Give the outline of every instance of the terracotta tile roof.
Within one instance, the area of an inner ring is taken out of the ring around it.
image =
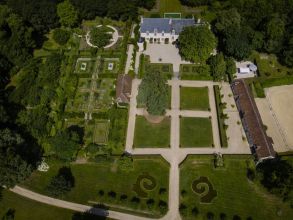
[[[119,74],[118,77],[116,87],[116,101],[119,103],[129,103],[130,101],[131,90],[132,84],[132,77],[127,74]]]
[[[258,160],[275,157],[275,152],[273,148],[271,138],[269,138],[264,130],[263,124],[258,110],[250,89],[242,78],[237,80],[234,80],[231,86],[234,96],[238,110],[239,111],[243,126],[246,133],[247,139],[250,145],[252,152],[256,156]]]

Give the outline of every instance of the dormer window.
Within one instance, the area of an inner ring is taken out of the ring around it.
[[[172,33],[172,35],[175,35],[175,30],[173,28]]]
[[[149,36],[149,31],[146,32],[147,36]]]
[[[164,36],[164,31],[162,31],[162,36]]]
[[[156,36],[158,31],[157,30],[155,27],[154,32],[155,37]]]

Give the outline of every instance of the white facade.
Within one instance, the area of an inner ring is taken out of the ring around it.
[[[148,33],[141,33],[141,37],[145,39],[147,42],[160,43],[172,43],[172,42],[177,40],[179,36],[178,34],[175,34],[175,32],[171,33],[167,33],[161,32],[163,33],[158,33],[154,32],[152,33],[146,32]]]

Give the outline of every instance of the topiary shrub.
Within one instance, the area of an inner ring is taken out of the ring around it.
[[[220,213],[220,220],[226,220],[227,219],[227,215],[224,213]]]
[[[70,37],[71,32],[64,29],[58,28],[53,31],[53,39],[57,44],[61,45],[65,45],[68,41]]]
[[[148,199],[146,202],[147,205],[149,209],[153,208],[155,201],[152,199]]]
[[[199,215],[199,211],[197,207],[194,207],[192,210],[192,216],[196,217],[197,216]]]

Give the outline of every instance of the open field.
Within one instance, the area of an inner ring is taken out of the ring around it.
[[[293,85],[289,85],[285,86],[281,86],[268,88],[265,90],[266,94],[266,100],[257,100],[258,107],[264,123],[268,128],[268,134],[273,138],[277,151],[284,151],[288,150],[293,149],[293,139],[292,135],[293,131],[293,113],[288,104],[293,102]]]
[[[70,164],[71,171],[75,179],[75,187],[68,193],[62,199],[83,204],[93,205],[102,203],[115,209],[122,210],[135,211],[156,216],[163,214],[167,210],[161,210],[158,206],[159,200],[168,201],[168,189],[169,167],[167,163],[160,157],[134,157],[132,166],[123,169],[119,164],[118,158],[111,158],[111,160],[106,160],[101,158],[97,159],[97,163],[85,164]],[[64,163],[53,161],[48,162],[50,168],[47,173],[36,172],[27,180],[22,184],[27,188],[42,194],[46,194],[46,187],[49,183],[52,177],[56,175],[59,169],[64,166]],[[149,209],[146,203],[148,199],[154,199],[154,204]],[[152,185],[147,184],[143,184],[144,180],[148,182],[153,181]],[[161,187],[165,189],[164,193],[159,193]],[[126,198],[122,196],[126,194]]]
[[[180,109],[189,110],[201,110],[206,111],[210,108],[209,107],[208,87],[181,87],[180,90]]]
[[[0,219],[6,214],[9,209],[15,210],[14,217],[15,220],[41,220],[39,219],[46,220],[58,219],[67,220],[71,220],[74,213],[73,211],[68,210],[55,207],[33,201],[29,199],[25,198],[6,190],[2,190],[2,197],[0,200]]]
[[[279,220],[284,219],[293,219],[293,213],[288,204],[284,204],[280,199],[266,192],[264,188],[255,183],[249,181],[246,176],[247,169],[247,160],[252,160],[251,156],[224,156],[224,168],[214,168],[213,163],[213,156],[189,156],[180,167],[180,191],[185,190],[185,194],[181,194],[180,202],[186,206],[187,208],[184,213],[184,219],[206,219],[207,212],[212,212],[214,215],[214,219],[220,219],[220,213],[224,213],[226,215],[226,219],[232,219],[236,214],[242,219],[246,219],[249,217],[254,220],[269,219]],[[208,188],[206,185],[203,185],[204,193],[195,193],[191,188],[193,181],[198,180],[199,177],[207,177],[214,191],[216,191],[216,196],[212,195],[212,200],[208,203],[200,202],[207,192]],[[199,212],[198,216],[194,217],[191,210],[196,207]],[[281,216],[276,215],[278,211],[281,212]]]
[[[137,116],[136,121],[135,131],[134,138],[134,147],[169,147],[170,143],[170,118],[165,118],[161,123],[155,124],[151,123],[146,120],[144,116]]]
[[[183,147],[211,147],[213,144],[213,137],[211,121],[209,118],[196,118],[182,117],[180,120],[180,146]]]

